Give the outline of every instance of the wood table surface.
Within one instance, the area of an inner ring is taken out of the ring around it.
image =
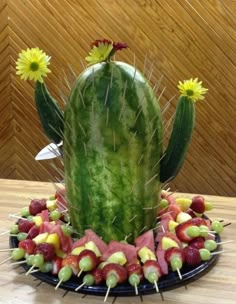
[[[222,246],[226,253],[221,254],[215,266],[208,272],[196,280],[183,287],[179,287],[170,291],[162,292],[163,298],[158,294],[149,295],[141,297],[109,297],[106,303],[114,303],[119,304],[130,303],[143,303],[148,304],[160,302],[175,304],[181,303],[214,304],[218,303],[223,304],[236,303],[236,202],[236,198],[221,197],[203,195],[207,200],[214,203],[214,209],[207,214],[212,219],[222,219],[226,223],[231,222],[232,224],[225,228],[222,234],[222,241],[234,240],[234,242],[228,243]],[[81,303],[87,304],[94,303],[103,303],[103,297],[92,296],[90,295],[85,296],[79,293],[70,292],[65,295],[65,291],[62,288],[55,291],[53,287],[44,283],[41,284],[31,276],[26,276],[22,273],[22,268],[13,268],[8,261],[0,266],[0,303],[9,304],[48,303],[53,304],[64,303],[68,304]],[[0,233],[8,230],[14,221],[13,219],[9,218],[9,214],[17,213],[19,209],[29,204],[31,198],[46,198],[55,193],[55,187],[52,183],[11,180],[0,179]],[[9,248],[8,235],[0,235],[0,249]],[[9,256],[9,252],[0,252],[0,262]],[[176,196],[190,197],[194,194],[183,194],[177,193]]]

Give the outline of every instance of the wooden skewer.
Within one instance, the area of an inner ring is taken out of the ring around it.
[[[34,268],[35,266],[36,265],[32,265],[28,271],[27,271],[25,275],[28,276]]]
[[[75,291],[77,291],[85,285],[86,285],[86,282],[84,282],[76,288]]]
[[[5,232],[0,233],[0,236],[3,235],[11,233],[10,232],[10,230],[6,230],[8,231],[3,231]]]
[[[63,279],[61,279],[57,284],[55,288],[55,290],[57,290],[63,281]]]
[[[221,251],[211,252],[211,255],[215,255],[227,252],[223,250]]]
[[[136,282],[134,286],[135,290],[135,294],[138,295],[138,290]]]
[[[22,261],[20,261],[14,262],[9,265],[10,266],[20,265],[26,263],[26,260]]]
[[[11,259],[13,258],[11,257],[6,258],[8,259],[3,260],[0,264],[1,265],[5,263]]]
[[[82,275],[83,269],[81,269],[78,274],[77,277],[80,277],[81,273]]]
[[[182,280],[182,276],[179,268],[177,268],[177,272],[180,280]]]
[[[13,214],[9,214],[10,219],[11,218],[15,218],[17,219],[28,220],[26,218],[18,216]]]
[[[0,249],[0,252],[7,252],[12,251],[18,248],[16,247],[17,248],[12,248]]]
[[[111,288],[111,286],[109,285],[104,299],[104,302],[106,302]]]
[[[227,240],[229,241],[225,241],[217,243],[217,245],[220,245],[228,243],[234,242],[234,240]]]
[[[32,271],[31,270],[30,274],[35,273],[40,271],[40,269],[36,269]]]
[[[155,279],[154,284],[155,288],[157,293],[159,293],[159,290],[158,285],[156,280]]]

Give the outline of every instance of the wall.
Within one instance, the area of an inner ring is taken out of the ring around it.
[[[236,1],[226,0],[222,1],[218,0],[158,0],[108,0],[101,1],[91,0],[43,1],[31,0],[3,0],[0,6],[0,27],[1,31],[0,62],[0,177],[35,180],[54,181],[59,180],[62,166],[59,160],[52,161],[36,162],[34,158],[38,151],[48,143],[42,131],[34,105],[34,96],[33,83],[21,81],[15,74],[15,61],[20,50],[25,48],[38,46],[51,56],[51,73],[46,82],[51,92],[63,107],[63,98],[69,94],[68,83],[72,84],[74,80],[70,66],[77,74],[82,70],[85,63],[84,59],[88,52],[92,41],[99,38],[107,38],[128,43],[129,49],[116,55],[116,59],[134,63],[150,78],[153,85],[164,75],[158,94],[162,94],[160,102],[163,109],[170,98],[178,94],[176,86],[179,80],[197,77],[203,81],[205,87],[210,89],[205,100],[197,104],[197,113],[196,126],[190,149],[183,167],[179,175],[170,185],[173,191],[227,195],[235,195],[236,167],[235,163],[236,141],[235,124],[236,92],[235,88],[236,78],[236,36],[235,27]],[[163,115],[166,124],[174,113],[177,98],[174,98]],[[166,132],[167,138],[171,127]]]

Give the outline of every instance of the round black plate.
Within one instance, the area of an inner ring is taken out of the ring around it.
[[[182,281],[176,272],[171,272],[167,275],[162,277],[158,282],[158,287],[160,291],[162,291],[175,288],[185,284],[188,281],[194,280],[198,278],[209,270],[216,262],[218,255],[212,255],[208,261],[201,263],[198,267],[192,268],[185,266],[181,269]],[[135,296],[135,291],[133,287],[127,283],[123,283],[118,285],[117,287],[111,289],[109,293],[110,296]],[[79,289],[78,292],[81,293],[100,296],[105,296],[107,291],[107,287],[105,283],[97,286],[84,286]],[[36,272],[31,275],[36,278],[51,285],[56,286],[59,281],[57,277],[46,273]],[[61,284],[59,287],[69,291],[74,291],[82,282],[83,276],[79,278],[73,277],[68,281]],[[140,295],[151,294],[156,293],[156,287],[145,280],[138,286],[138,294]],[[16,237],[10,237],[9,241],[11,248],[16,248],[18,245],[18,241]],[[24,264],[22,265],[26,272],[30,267]],[[216,241],[220,243],[220,239],[219,235],[216,235]]]

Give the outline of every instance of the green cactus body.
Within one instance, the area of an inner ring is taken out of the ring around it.
[[[128,236],[130,242],[143,231],[149,229],[155,224],[156,210],[160,193],[160,160],[162,153],[162,122],[160,108],[153,91],[142,74],[133,67],[125,63],[119,62],[105,62],[87,68],[78,78],[71,92],[65,111],[64,154],[66,188],[72,225],[81,234],[86,228],[91,228],[106,241],[115,240],[121,240]]]

